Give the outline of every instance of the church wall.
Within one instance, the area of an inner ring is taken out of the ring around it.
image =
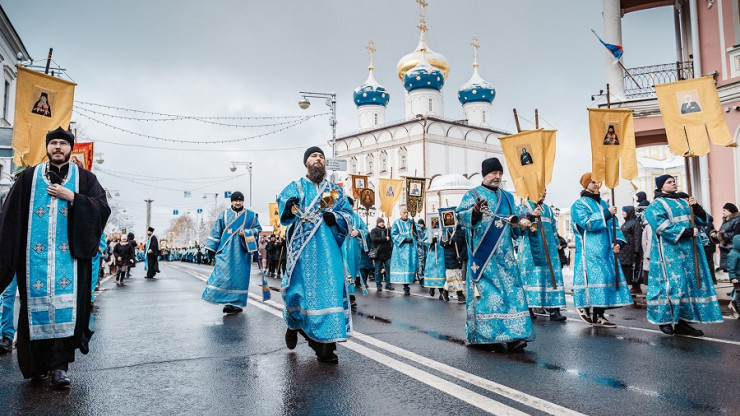
[[[419,89],[407,93],[405,100],[405,109],[406,119],[409,120],[416,118],[417,113],[418,114],[429,116],[444,117],[444,111],[443,100],[441,92],[431,89]]]

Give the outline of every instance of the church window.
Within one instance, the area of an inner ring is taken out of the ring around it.
[[[378,125],[378,121],[379,117],[377,113],[375,113],[374,116],[374,125],[376,126]]]
[[[428,111],[431,112],[433,111],[433,99],[429,98],[431,99],[428,99]]]
[[[366,160],[367,174],[369,175],[373,175],[374,173],[374,157],[372,153],[371,153],[367,155]]]
[[[357,158],[353,156],[353,157],[350,158],[350,172],[353,174],[357,174],[358,172],[358,162]]]
[[[3,119],[7,120],[8,118],[9,97],[10,95],[10,83],[6,80],[5,79],[4,88],[3,113]]]
[[[380,172],[385,174],[388,170],[388,156],[386,151],[381,151],[380,156]]]
[[[398,152],[399,168],[401,170],[406,170],[408,167],[407,150],[405,147],[401,147]]]
[[[484,122],[485,124],[486,120],[486,113],[484,110],[482,113],[482,122]]]

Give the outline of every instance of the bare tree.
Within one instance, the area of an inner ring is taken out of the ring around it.
[[[183,214],[171,220],[169,228],[165,234],[169,236],[170,239],[169,244],[170,247],[179,247],[192,245],[197,235],[197,230],[195,222],[188,214]]]

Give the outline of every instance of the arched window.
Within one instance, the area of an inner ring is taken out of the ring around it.
[[[354,156],[350,158],[350,171],[352,174],[356,174],[359,173],[358,170],[358,162],[357,157]]]
[[[433,111],[433,100],[434,99],[430,98],[428,100],[428,111],[431,112]]]
[[[380,173],[386,173],[388,170],[388,156],[387,152],[384,150],[380,152]]]
[[[379,117],[379,116],[376,112],[374,115],[374,125],[376,126],[378,125]]]
[[[400,147],[398,151],[398,155],[399,167],[400,170],[407,170],[408,168],[408,158],[407,149],[404,147]]]
[[[374,173],[374,155],[370,152],[366,157],[366,162],[367,174],[369,175],[373,175]]]

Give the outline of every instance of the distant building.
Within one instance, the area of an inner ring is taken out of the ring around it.
[[[603,0],[604,42],[622,45],[622,15],[664,6],[673,8],[673,14],[676,55],[675,61],[628,69],[634,79],[628,76],[619,65],[613,65],[611,53],[605,59],[607,79],[618,107],[633,109],[635,132],[640,164],[640,187],[652,200],[654,185],[648,179],[662,171],[679,176],[680,190],[687,190],[683,157],[654,158],[646,155],[641,149],[665,148],[667,144],[666,134],[653,85],[708,75],[714,75],[720,100],[730,132],[737,142],[740,137],[740,2],[724,0],[700,1],[696,0]],[[692,159],[688,168],[691,173],[694,197],[717,218],[721,218],[722,207],[725,202],[737,202],[740,197],[740,149],[712,145],[709,155]]]
[[[0,7],[0,65],[2,65],[3,87],[2,103],[0,105],[0,180],[9,179],[13,169],[12,160],[13,156],[12,143],[12,128],[14,116],[14,108],[17,73],[16,66],[17,60],[28,61],[32,59],[1,5]]]
[[[458,89],[458,99],[463,108],[464,120],[445,119],[442,89],[449,74],[450,64],[444,56],[431,50],[426,40],[427,29],[424,18],[425,2],[421,2],[420,39],[415,50],[400,59],[397,66],[397,73],[404,89],[405,113],[402,121],[387,123],[385,111],[390,98],[390,92],[375,79],[372,60],[375,50],[370,43],[370,66],[367,80],[354,91],[353,97],[358,113],[358,131],[337,138],[336,156],[348,160],[348,174],[368,175],[371,188],[377,189],[379,178],[397,178],[408,176],[431,178],[426,195],[427,212],[443,206],[458,204],[465,190],[479,183],[481,162],[488,157],[497,157],[505,164],[498,138],[510,133],[490,126],[495,89],[479,75],[477,58],[478,48],[477,38],[473,40],[474,54],[472,77]],[[419,217],[424,218],[426,212],[421,212]]]

